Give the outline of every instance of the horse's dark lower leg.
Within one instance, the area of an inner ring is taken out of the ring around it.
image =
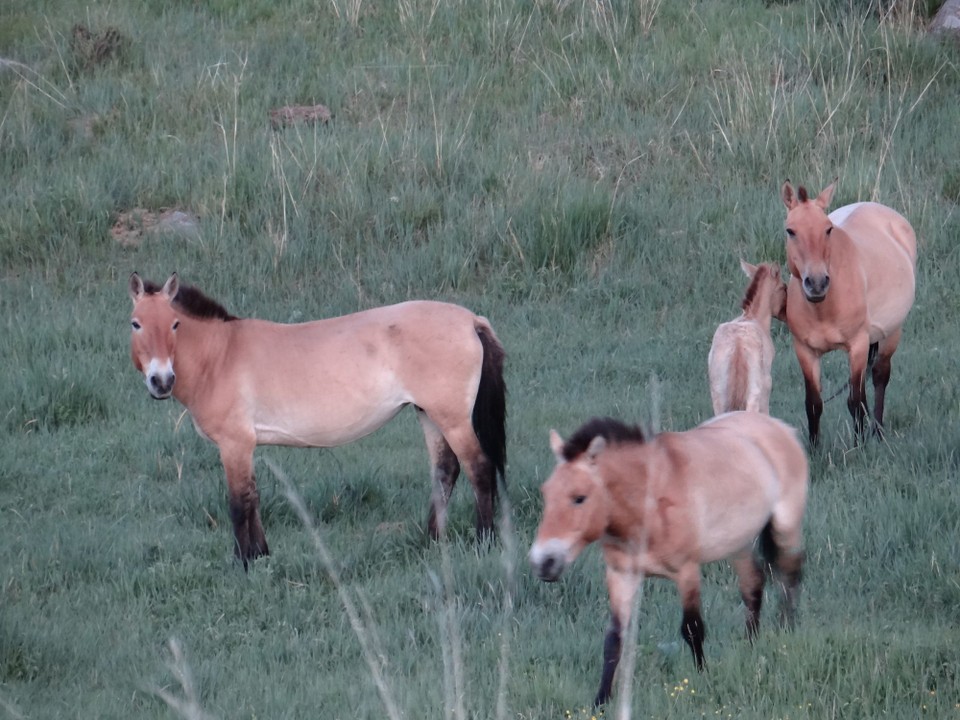
[[[782,590],[782,600],[780,610],[780,622],[782,626],[789,628],[793,627],[795,620],[796,607],[799,597],[804,555],[802,551],[787,553],[782,553],[777,562],[778,580]]]
[[[805,407],[808,423],[810,445],[817,446],[819,439],[819,434],[820,420],[823,409],[823,401],[818,387],[812,381],[805,379]]]
[[[857,439],[862,438],[864,429],[864,419],[868,412],[867,406],[866,389],[866,373],[863,371],[856,375],[851,375],[850,390],[847,403],[848,409],[853,419],[855,432]]]
[[[764,582],[765,578],[762,564],[758,560],[753,561],[753,576],[748,580],[741,577],[741,596],[745,606],[746,626],[746,632],[748,639],[752,641],[758,634],[759,620],[763,597]]]
[[[497,478],[495,466],[482,454],[471,464],[471,478],[476,500],[476,529],[477,539],[481,541],[491,540],[495,536],[494,523],[494,509],[497,486]]]
[[[891,373],[891,356],[887,355],[883,356],[878,356],[872,368],[872,380],[874,388],[874,417],[876,421],[876,432],[882,435],[883,429],[883,423],[885,392]]]
[[[248,561],[270,553],[267,544],[259,513],[259,495],[254,485],[247,490],[231,496],[229,502],[230,514],[234,530],[235,542],[235,554],[242,561],[245,571],[248,566]]]
[[[681,635],[692,651],[698,672],[702,672],[704,668],[704,661],[703,644],[706,633],[704,624],[698,606],[684,607],[681,629]]]
[[[428,531],[431,538],[438,539],[442,530],[445,526],[448,503],[460,471],[460,463],[455,454],[445,440],[440,439],[437,447],[432,455],[434,459],[431,502],[428,517]]]
[[[621,653],[621,625],[616,616],[612,615],[605,636],[603,656],[603,667],[599,689],[594,701],[594,707],[604,705],[612,695],[612,684]]]

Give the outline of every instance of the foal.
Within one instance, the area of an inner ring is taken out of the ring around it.
[[[734,320],[721,324],[715,332],[708,358],[708,366],[712,403],[715,416],[731,410],[747,410],[769,414],[769,401],[772,384],[771,370],[775,351],[771,335],[771,317],[785,321],[786,305],[786,285],[781,278],[779,267],[771,263],[753,265],[741,260],[741,268],[751,280],[742,301],[742,315]]]

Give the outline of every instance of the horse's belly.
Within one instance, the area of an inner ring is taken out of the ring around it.
[[[391,401],[361,408],[335,409],[320,403],[309,409],[292,410],[281,416],[259,418],[255,425],[257,445],[281,445],[299,447],[332,447],[350,443],[374,432],[395,417],[404,406],[405,402]]]

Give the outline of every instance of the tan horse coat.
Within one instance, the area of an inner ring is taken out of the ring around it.
[[[621,634],[630,617],[635,594],[644,576],[670,579],[677,585],[684,613],[681,632],[702,669],[704,628],[700,612],[700,565],[729,557],[739,577],[741,593],[747,609],[747,632],[756,633],[764,580],[763,566],[753,556],[753,544],[759,535],[768,559],[781,574],[785,616],[791,618],[798,591],[802,558],[801,529],[808,487],[808,462],[793,428],[767,415],[747,411],[724,414],[688,431],[663,433],[644,441],[616,421],[595,420],[588,423],[566,444],[553,432],[550,441],[559,464],[542,487],[544,503],[543,517],[528,557],[541,579],[555,581],[589,543],[599,541],[603,552],[612,615],[604,650],[604,670],[595,704],[607,701],[620,652]]]
[[[805,380],[807,413],[811,442],[818,441],[821,410],[820,359],[827,351],[845,350],[850,360],[850,394],[847,402],[859,435],[862,431],[866,405],[866,371],[871,345],[878,351],[872,373],[875,392],[874,418],[882,431],[885,391],[890,375],[891,359],[899,343],[903,324],[915,298],[916,236],[909,222],[897,211],[875,202],[854,203],[826,214],[836,183],[830,185],[816,198],[811,200],[802,186],[796,195],[788,181],[781,192],[787,209],[787,259],[791,274],[787,300],[787,323],[793,336],[794,348]]]
[[[203,304],[216,306],[220,317],[201,317],[179,300],[185,295],[174,275],[161,290],[147,290],[135,273],[129,290],[133,301],[131,355],[151,394],[159,400],[172,395],[187,408],[199,432],[218,446],[226,474],[238,554],[244,561],[268,552],[259,513],[259,501],[253,471],[253,452],[257,445],[269,444],[302,447],[330,447],[352,442],[380,428],[407,405],[415,406],[428,446],[434,490],[429,519],[430,532],[435,536],[444,529],[446,503],[463,463],[475,488],[478,533],[492,533],[496,478],[505,463],[503,349],[487,320],[457,305],[428,301],[413,301],[329,319],[290,325],[254,319],[236,319],[200,294]]]
[[[719,325],[714,334],[708,358],[708,372],[713,410],[715,415],[734,410],[747,410],[769,414],[769,403],[772,387],[772,366],[775,350],[771,334],[771,321],[773,317],[785,319],[786,286],[780,278],[780,268],[772,263],[755,266],[741,261],[741,267],[751,280],[742,304],[743,312],[740,317]]]

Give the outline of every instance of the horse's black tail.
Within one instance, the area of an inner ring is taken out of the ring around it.
[[[867,367],[872,368],[877,357],[878,351],[879,342],[875,342],[870,345],[868,354]]]
[[[475,329],[483,348],[481,375],[472,415],[472,422],[482,450],[494,467],[501,481],[505,482],[506,448],[506,387],[503,375],[505,350],[486,320],[476,323]],[[498,484],[495,480],[493,490],[494,499],[497,497]]]
[[[759,550],[764,566],[765,572],[769,574],[775,570],[780,556],[780,550],[774,539],[773,534],[772,519],[764,527],[761,532],[758,539]]]

